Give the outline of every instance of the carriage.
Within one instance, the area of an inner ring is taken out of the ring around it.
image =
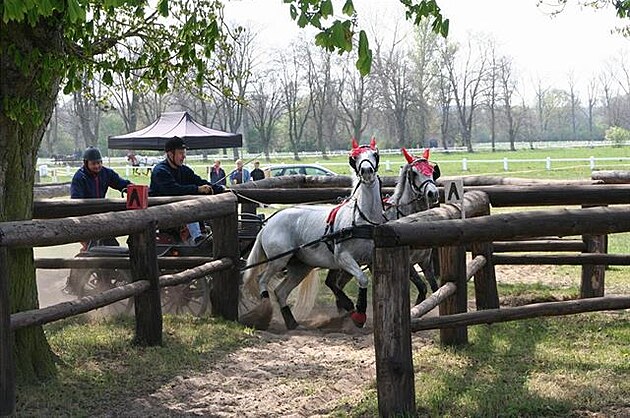
[[[212,279],[209,275],[189,283],[162,288],[162,310],[166,313],[184,314],[188,313],[200,317],[209,311]],[[74,268],[70,271],[64,291],[79,297],[92,296],[132,281],[129,269],[100,267],[98,268]],[[201,264],[212,257],[213,238],[210,226],[203,222],[206,234],[203,240],[194,244],[182,240],[180,235],[170,231],[158,231],[156,235],[156,250],[158,261],[178,258],[182,261]],[[264,222],[264,214],[241,213],[239,217],[238,237],[240,256],[243,261],[247,256],[253,243]],[[84,249],[74,257],[81,258],[110,257],[129,258],[129,248],[111,244],[111,239],[90,241]],[[130,298],[112,306],[114,313],[123,314],[131,313],[134,300]],[[160,274],[171,274],[173,270],[166,268],[160,268]]]

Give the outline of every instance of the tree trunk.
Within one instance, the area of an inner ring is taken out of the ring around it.
[[[0,222],[32,218],[34,176],[38,149],[55,104],[61,78],[58,73],[44,81],[44,75],[50,76],[54,70],[49,66],[43,68],[48,59],[41,59],[23,69],[17,68],[6,47],[14,42],[20,56],[27,56],[37,50],[43,54],[60,55],[63,51],[61,39],[63,27],[53,18],[41,18],[34,27],[27,23],[0,22],[2,53],[1,67],[2,79],[2,96],[5,101],[0,116],[0,200]],[[43,380],[55,374],[53,356],[41,326],[34,326],[15,332],[14,356],[18,381]],[[38,308],[38,298],[32,248],[8,248],[8,265],[11,313]]]

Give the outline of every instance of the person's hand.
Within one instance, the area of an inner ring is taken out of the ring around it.
[[[212,194],[213,192],[212,187],[209,185],[200,185],[202,186],[198,186],[198,193],[203,194]]]

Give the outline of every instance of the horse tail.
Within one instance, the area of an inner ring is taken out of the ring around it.
[[[259,291],[258,278],[264,269],[266,264],[263,263],[245,270],[242,277],[241,295],[239,305],[239,310],[240,314],[246,313],[259,303],[260,299]],[[247,259],[246,265],[249,266],[255,264],[264,262],[267,258],[261,244],[260,239],[256,239],[252,249]]]
[[[298,286],[295,303],[292,310],[297,320],[304,320],[308,317],[314,305],[319,289],[319,269],[316,268],[311,270]]]

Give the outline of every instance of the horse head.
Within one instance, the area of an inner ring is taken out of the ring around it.
[[[370,184],[374,182],[377,178],[377,174],[379,163],[379,154],[375,139],[372,137],[370,144],[360,146],[354,137],[352,140],[352,148],[349,154],[349,163],[358,178],[362,182]]]
[[[426,202],[427,208],[433,207],[439,205],[439,191],[436,182],[440,175],[439,165],[429,162],[429,148],[424,151],[422,157],[415,157],[408,152],[405,148],[401,148],[409,167],[407,174],[407,180],[415,193]]]

